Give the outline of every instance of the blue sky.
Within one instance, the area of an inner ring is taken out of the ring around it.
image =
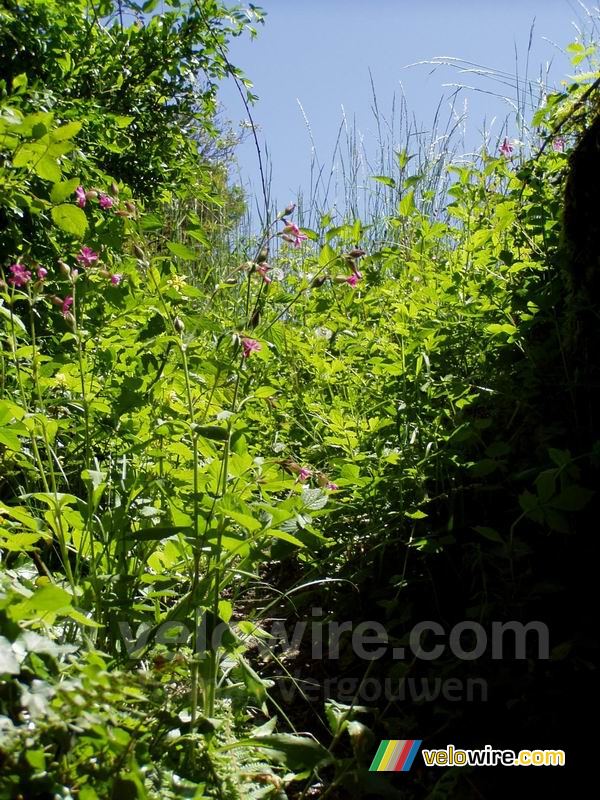
[[[253,42],[246,38],[232,41],[229,58],[250,77],[259,100],[252,109],[262,147],[268,148],[273,196],[282,207],[295,197],[298,188],[309,194],[311,141],[299,102],[308,118],[317,155],[328,171],[344,109],[349,124],[355,122],[367,152],[375,152],[377,139],[370,74],[373,79],[381,115],[390,121],[393,96],[404,96],[408,110],[422,130],[429,131],[441,97],[446,97],[439,111],[442,119],[450,118],[449,99],[455,89],[443,85],[461,83],[478,87],[484,91],[460,90],[456,105],[462,112],[466,101],[469,116],[463,131],[466,150],[480,146],[484,126],[493,141],[504,132],[502,126],[512,105],[491,93],[515,97],[515,74],[524,77],[531,26],[535,19],[529,63],[529,77],[534,80],[549,67],[551,80],[556,86],[572,70],[563,48],[578,36],[573,23],[585,26],[586,11],[574,0],[461,0],[457,2],[396,0],[265,0],[256,3],[267,12],[266,22]],[[406,66],[440,56],[452,56],[505,73],[510,86],[445,67]],[[240,175],[233,178],[255,190],[259,185],[256,151],[249,137],[238,151]],[[236,126],[247,117],[235,87],[230,79],[219,92],[225,118]],[[513,116],[506,133],[513,139],[521,135]]]

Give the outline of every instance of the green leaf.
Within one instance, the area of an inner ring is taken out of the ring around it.
[[[0,402],[0,427],[15,420],[21,420],[25,413],[23,409],[14,403],[3,398]]]
[[[484,526],[475,526],[473,529],[485,538],[491,541],[498,542],[503,544],[504,542],[503,538],[497,531],[492,528]]]
[[[21,441],[15,433],[9,429],[5,428],[0,428],[0,443],[10,450],[18,453],[22,448]]]
[[[215,441],[226,441],[228,438],[228,430],[219,426],[204,426],[196,425],[193,430],[199,435],[207,439]]]
[[[127,537],[139,541],[153,541],[166,539],[177,534],[183,534],[192,535],[192,529],[188,526],[159,526],[151,528],[143,529],[132,532]]]
[[[197,258],[195,251],[183,244],[174,242],[167,242],[167,247],[171,253],[180,258],[187,260],[193,260]]]
[[[302,548],[306,547],[306,544],[291,534],[277,529],[270,529],[265,530],[265,535],[280,540],[287,542],[294,545],[294,546]]]
[[[76,206],[71,204],[62,204],[52,208],[51,213],[53,219],[57,226],[64,231],[77,237],[82,238],[86,231],[88,226],[87,218],[83,210]]]
[[[238,656],[238,662],[244,684],[250,696],[255,698],[260,703],[264,702],[267,698],[267,690],[270,684],[262,680],[256,672],[242,656]]]
[[[386,185],[392,188],[396,188],[396,184],[395,180],[387,176],[381,175],[377,175],[375,176],[371,176],[373,180],[377,181]]]
[[[69,615],[72,610],[71,603],[72,598],[70,594],[56,585],[52,584],[40,588],[30,597],[20,602],[12,604],[8,610],[9,616],[15,621],[36,618],[34,619],[45,618],[51,624],[58,612],[62,612],[61,616]]]
[[[491,324],[485,327],[485,331],[489,333],[495,336],[495,335],[504,334],[513,335],[517,332],[517,328],[511,324],[506,323],[504,324]]]
[[[321,250],[319,256],[318,263],[320,267],[330,267],[336,259],[338,257],[337,254],[330,245],[326,244]]]
[[[35,549],[35,544],[45,535],[41,533],[15,533],[11,531],[6,531],[0,528],[0,547],[13,552],[26,552]]]
[[[404,194],[398,205],[398,213],[401,217],[410,215],[411,212],[415,209],[414,194],[414,189],[410,189],[409,191]]]
[[[61,141],[70,139],[77,135],[82,127],[82,123],[77,121],[73,121],[51,131],[50,136],[53,141]]]
[[[271,386],[262,386],[253,391],[253,397],[262,399],[269,398],[277,394],[277,389]]]
[[[285,765],[289,769],[294,771],[303,770],[308,770],[333,763],[333,757],[329,751],[318,742],[307,737],[281,733],[239,740],[233,743],[220,748],[221,752],[240,747],[256,747],[267,751],[274,760]]]
[[[56,159],[46,156],[37,161],[34,167],[34,170],[37,175],[45,180],[52,181],[53,183],[59,181],[62,174]]]
[[[586,488],[576,485],[572,485],[563,490],[558,496],[552,499],[551,504],[554,508],[565,511],[578,511],[584,508],[595,494],[595,492]]]
[[[319,488],[312,488],[305,486],[302,490],[302,502],[304,509],[315,511],[324,508],[328,501],[328,495]]]
[[[6,318],[8,322],[6,323],[10,327],[13,323],[22,333],[27,333],[27,330],[24,324],[21,320],[17,315],[13,314],[11,310],[6,308],[4,305],[0,304],[0,315]]]
[[[75,189],[80,185],[80,178],[74,178],[69,180],[57,183],[53,186],[50,196],[51,201],[56,204],[62,203],[74,193]]]
[[[26,752],[25,757],[30,766],[35,770],[40,771],[45,770],[46,764],[45,754],[42,749],[32,750],[31,749]]]
[[[13,77],[12,82],[12,92],[16,94],[21,92],[18,90],[24,91],[27,87],[28,83],[28,79],[26,73],[22,73]]]

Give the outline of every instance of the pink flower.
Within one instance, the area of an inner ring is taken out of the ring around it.
[[[499,149],[500,153],[506,156],[510,156],[514,149],[514,148],[510,143],[507,137],[505,137],[503,142]]]
[[[85,207],[87,200],[86,193],[83,187],[81,185],[76,188],[75,192],[77,197],[77,205],[81,208]]]
[[[262,345],[256,340],[245,337],[242,338],[243,356],[244,358],[248,358],[252,352],[257,352],[262,349]]]
[[[12,272],[12,276],[8,280],[9,283],[16,287],[21,287],[27,284],[27,282],[31,279],[32,275],[31,271],[27,270],[21,263],[17,263],[10,266],[10,271]]]
[[[339,486],[336,484],[332,482],[328,482],[326,485],[326,488],[331,491],[334,491],[339,490]]]
[[[565,147],[565,139],[561,137],[557,137],[559,138],[554,139],[552,145],[555,152],[563,152]]]
[[[81,249],[80,254],[76,258],[81,265],[86,268],[91,267],[95,261],[97,261],[99,257],[97,253],[93,252],[90,248],[86,246]]]
[[[291,234],[291,237],[285,237],[287,241],[291,240],[296,248],[301,247],[301,242],[308,239],[307,235],[301,232],[297,225],[292,222],[288,221],[285,226],[283,230],[283,234]]]
[[[122,279],[122,275],[120,274],[113,274],[110,276],[111,284],[114,286],[119,285]]]
[[[312,474],[312,471],[304,467],[301,467],[298,473],[298,478],[300,481],[304,481],[308,479]]]
[[[67,317],[70,308],[73,303],[73,297],[71,296],[67,296],[64,300],[62,304],[62,311],[63,317]]]
[[[112,208],[113,204],[113,199],[107,195],[101,194],[99,196],[99,203],[101,208],[106,209]]]
[[[39,267],[37,271],[37,273],[39,280],[44,280],[47,275],[47,271],[44,267]]]
[[[349,276],[346,278],[346,282],[353,288],[355,287],[359,279],[357,275],[354,272],[353,274]]]
[[[262,276],[264,283],[268,284],[272,282],[272,279],[268,276],[269,267],[265,265],[260,265],[262,266],[257,267],[256,272]]]

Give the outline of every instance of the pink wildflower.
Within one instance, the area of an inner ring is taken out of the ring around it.
[[[44,267],[39,267],[37,271],[37,273],[39,280],[44,280],[47,275],[47,271]]]
[[[336,484],[332,482],[328,482],[326,485],[326,488],[331,491],[334,491],[339,490],[339,486]]]
[[[565,139],[561,137],[557,137],[559,138],[554,139],[552,145],[555,152],[563,152],[565,147]]]
[[[113,199],[107,195],[101,194],[99,196],[99,205],[104,209],[108,209],[112,208],[113,204]]]
[[[81,265],[86,268],[91,267],[95,261],[97,261],[99,257],[97,253],[93,252],[90,248],[86,246],[81,249],[80,254],[76,258]]]
[[[264,283],[268,284],[272,282],[272,279],[268,276],[269,267],[265,265],[259,265],[256,270],[257,273],[262,276]]]
[[[503,142],[499,149],[501,154],[506,156],[510,156],[514,149],[514,148],[510,143],[507,137],[505,137]]]
[[[117,273],[118,274],[113,274],[110,276],[110,280],[112,285],[115,286],[119,285],[122,279],[122,275]]]
[[[312,474],[312,471],[304,467],[301,467],[298,473],[298,478],[300,481],[304,481],[308,479]]]
[[[9,266],[13,276],[8,279],[9,283],[16,287],[21,287],[27,284],[27,282],[31,279],[32,275],[31,271],[27,270],[22,264],[18,263]]]
[[[262,349],[262,345],[256,340],[245,337],[242,338],[243,356],[244,358],[248,358],[252,352],[257,352]]]
[[[67,296],[64,300],[62,304],[62,311],[63,317],[67,317],[70,308],[73,303],[73,297],[71,296]]]
[[[355,287],[359,279],[355,272],[353,274],[349,276],[346,278],[346,282],[353,288]]]
[[[301,242],[308,239],[307,235],[301,232],[297,225],[288,220],[283,230],[284,234],[291,234],[291,239],[295,247],[297,248],[301,246]],[[289,241],[288,237],[284,238]]]
[[[86,204],[87,200],[86,193],[83,187],[81,185],[76,188],[75,193],[77,197],[77,204],[80,208],[84,208]]]

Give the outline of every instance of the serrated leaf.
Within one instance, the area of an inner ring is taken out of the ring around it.
[[[37,161],[34,167],[35,173],[44,180],[52,181],[54,183],[60,180],[62,173],[57,161],[53,158],[46,156]]]
[[[88,224],[86,216],[82,209],[72,204],[62,204],[52,208],[51,213],[53,220],[57,226],[66,232],[81,239],[87,230]]]
[[[304,487],[302,490],[302,501],[304,509],[313,510],[320,510],[328,503],[328,495],[318,488],[314,488]]]
[[[55,183],[50,194],[50,200],[56,204],[62,203],[74,193],[75,189],[80,185],[80,178],[74,178],[66,181]]]
[[[50,136],[53,141],[63,141],[72,138],[78,134],[82,126],[82,123],[77,121],[73,121],[51,131]]]

